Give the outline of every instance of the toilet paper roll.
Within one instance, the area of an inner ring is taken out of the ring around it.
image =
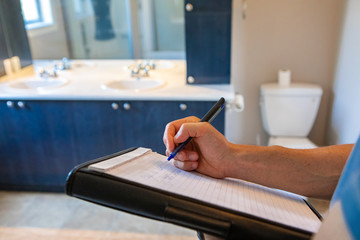
[[[13,56],[15,57],[10,58],[12,69],[14,73],[18,72],[21,68],[21,65],[20,60],[18,56]]]
[[[4,67],[5,71],[5,74],[8,75],[12,75],[13,73],[12,65],[11,64],[11,60],[9,59],[5,59],[3,62]]]
[[[291,82],[291,71],[288,69],[280,69],[278,72],[278,84],[281,86],[289,86]]]

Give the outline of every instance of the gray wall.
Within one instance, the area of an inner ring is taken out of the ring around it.
[[[282,68],[288,68],[292,70],[292,81],[315,83],[321,85],[324,91],[318,116],[309,138],[318,145],[326,145],[326,134],[331,105],[330,100],[330,94],[334,79],[338,45],[344,5],[342,0],[258,0],[248,0],[247,16],[245,21],[242,17],[243,0],[233,0],[232,51],[231,80],[237,92],[243,94],[245,101],[245,110],[241,113],[227,113],[227,120],[228,128],[226,135],[230,141],[243,144],[267,144],[267,136],[262,127],[259,103],[259,88],[262,83],[277,81],[277,71]]]
[[[358,137],[360,132],[360,0],[348,0],[341,41],[337,67],[336,81],[333,88],[334,98],[333,110],[331,116],[331,122],[329,126],[329,133],[328,138],[330,144],[354,143]]]

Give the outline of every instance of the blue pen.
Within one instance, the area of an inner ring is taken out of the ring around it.
[[[204,116],[200,121],[201,122],[207,122],[211,123],[211,122],[220,112],[224,107],[225,105],[225,99],[222,97]],[[186,141],[180,144],[169,156],[167,160],[169,161],[176,156],[176,154],[182,150],[192,139],[192,137],[189,137]]]

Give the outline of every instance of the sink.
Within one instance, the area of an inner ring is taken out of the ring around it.
[[[8,85],[9,88],[15,90],[33,90],[48,89],[61,87],[69,82],[68,81],[68,80],[64,78],[47,78],[34,77],[30,78],[27,78],[10,82]]]
[[[133,91],[137,92],[147,90],[158,88],[163,86],[166,83],[162,80],[156,79],[125,79],[121,80],[116,80],[110,81],[106,83],[101,87],[104,89],[109,89],[123,91]]]

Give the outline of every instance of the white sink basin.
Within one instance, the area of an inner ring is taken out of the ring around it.
[[[123,80],[116,80],[110,81],[106,83],[102,86],[103,89],[107,89],[123,91],[134,91],[136,92],[145,90],[149,90],[161,87],[166,83],[162,80],[154,79],[125,79]]]
[[[15,90],[34,90],[45,89],[58,88],[68,83],[68,80],[64,78],[48,78],[48,79],[36,77],[31,77],[33,78],[27,78],[10,82],[8,85],[9,88]]]

